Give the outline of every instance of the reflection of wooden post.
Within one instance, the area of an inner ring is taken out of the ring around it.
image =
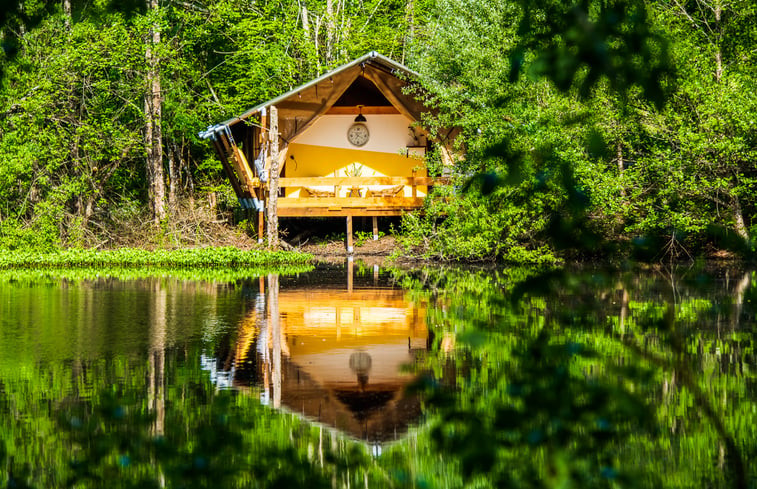
[[[272,407],[279,408],[281,403],[281,386],[282,382],[281,361],[281,342],[282,338],[281,334],[278,302],[279,288],[279,276],[272,274],[268,276],[269,297],[268,295],[270,320],[269,324],[272,331],[273,355],[273,371],[272,380],[273,386]]]
[[[348,255],[354,252],[353,244],[352,227],[352,216],[346,216],[346,246]]]
[[[271,162],[269,180],[268,209],[268,249],[277,250],[279,245],[278,234],[278,225],[277,202],[279,188],[278,184],[279,176],[279,153],[278,114],[276,106],[270,107],[270,129],[269,133]]]
[[[378,227],[377,216],[372,216],[373,237],[374,241],[379,239],[378,232]]]

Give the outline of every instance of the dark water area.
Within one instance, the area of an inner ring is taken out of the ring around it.
[[[26,278],[9,273],[0,277],[0,487],[755,487],[757,453],[757,373],[755,348],[757,287],[753,271],[735,268],[613,271],[581,269],[542,273],[525,270],[469,270],[432,268],[391,271],[351,262],[342,267],[320,266],[306,273],[222,280],[163,277],[122,280],[101,273],[81,278]]]

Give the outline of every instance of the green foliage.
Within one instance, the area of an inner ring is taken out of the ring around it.
[[[429,92],[428,101],[440,108],[440,127],[458,126],[462,131],[456,142],[466,155],[454,168],[469,190],[506,193],[506,199],[437,195],[445,201],[428,206],[429,218],[409,218],[405,222],[411,245],[420,246],[426,255],[479,261],[483,256],[529,261],[540,255],[565,257],[622,253],[650,259],[686,257],[721,247],[753,257],[754,167],[755,74],[752,63],[757,11],[750,2],[702,6],[694,2],[663,4],[648,2],[440,2],[432,22],[430,44],[417,46],[416,65]],[[450,227],[439,223],[448,218]]]
[[[379,0],[342,2],[335,8],[321,0],[304,3],[244,3],[222,0],[199,2],[168,2],[153,10],[140,1],[70,2],[71,13],[64,12],[61,3],[26,0],[0,9],[0,41],[3,46],[0,88],[0,245],[5,248],[95,246],[123,233],[120,207],[139,204],[134,216],[146,215],[148,197],[144,139],[148,69],[145,61],[148,32],[158,25],[161,41],[150,47],[150,53],[158,62],[161,81],[163,153],[166,175],[179,197],[200,197],[207,191],[231,192],[213,147],[197,135],[209,124],[234,116],[337,65],[374,50],[403,60],[416,27],[423,24],[431,4],[425,0],[407,3]]]
[[[365,243],[374,239],[373,231],[356,231],[355,234],[355,246],[359,247],[364,245]],[[379,239],[385,235],[383,231],[379,230],[377,235]]]
[[[84,268],[114,267],[125,267],[188,268],[202,268],[207,267],[224,268],[306,264],[312,260],[312,256],[300,252],[252,250],[246,251],[231,247],[219,247],[217,248],[195,248],[168,250],[150,250],[124,248],[113,250],[69,249],[48,253],[29,251],[8,251],[0,253],[0,269],[77,267]]]

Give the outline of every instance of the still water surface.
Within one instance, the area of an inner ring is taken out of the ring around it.
[[[733,270],[604,273],[584,270],[538,276],[532,272],[424,269],[395,273],[353,264],[345,267],[322,267],[296,275],[269,275],[230,282],[171,278],[44,280],[4,276],[0,289],[0,484],[35,487],[446,487],[482,486],[547,487],[568,481],[581,486],[754,487],[757,422],[754,338],[757,296],[752,272]]]

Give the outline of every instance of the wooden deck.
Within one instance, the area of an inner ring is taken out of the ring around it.
[[[450,179],[427,177],[298,177],[294,178],[279,178],[280,188],[306,188],[333,189],[333,192],[322,192],[325,196],[280,197],[277,202],[279,217],[378,216],[396,216],[422,207],[424,198],[418,195],[418,190],[427,194],[429,186],[448,184]],[[402,186],[396,195],[390,195],[392,187]],[[405,195],[405,189],[409,189],[410,197]],[[341,197],[341,193],[351,196]]]

